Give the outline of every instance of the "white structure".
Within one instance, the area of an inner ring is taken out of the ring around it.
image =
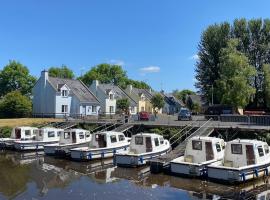
[[[270,168],[270,162],[269,147],[267,143],[265,142],[254,140],[237,139],[229,142],[226,145],[224,158],[221,162],[214,163],[208,166],[208,178],[218,181],[226,181],[231,183],[240,182],[244,182],[248,180],[257,178],[263,176],[268,176]]]
[[[0,146],[4,148],[13,148],[14,146],[14,141],[19,140],[29,140],[33,139],[36,135],[37,134],[33,131],[38,129],[39,128],[32,127],[28,127],[22,126],[24,127],[16,127],[12,129],[11,136],[10,138],[0,138]]]
[[[44,150],[45,154],[50,155],[54,155],[65,156],[70,154],[70,149],[75,148],[88,146],[91,140],[92,136],[88,130],[78,129],[71,129],[61,132],[60,136],[60,140],[58,144],[49,144],[44,146]]]
[[[91,85],[90,89],[92,92],[98,99],[101,105],[101,113],[106,114],[115,114],[117,110],[116,104],[116,100],[126,98],[128,99],[130,104],[130,109],[129,107],[130,114],[137,114],[137,105],[135,101],[125,93],[126,92],[119,87],[115,85],[109,84],[100,84],[98,80],[94,80]]]
[[[14,142],[14,146],[16,150],[40,150],[44,149],[44,145],[50,144],[54,144],[59,143],[60,135],[64,130],[62,129],[53,128],[49,127],[45,127],[37,130],[33,130],[36,135],[34,139],[30,140],[17,140]]]
[[[33,115],[38,116],[51,116],[55,117],[76,116],[97,116],[100,106],[98,100],[82,82],[78,80],[57,78],[49,76],[47,71],[42,71],[41,76],[36,83],[33,89]]]
[[[113,157],[117,152],[127,152],[130,143],[128,138],[125,137],[123,133],[119,132],[107,131],[105,132],[98,132],[93,134],[93,137],[89,147],[86,147],[71,149],[71,158],[75,160],[89,160],[107,158]]]
[[[125,153],[117,153],[116,156],[116,164],[120,166],[137,166],[146,164],[150,159],[166,154],[172,149],[168,140],[164,140],[163,136],[157,134],[149,133],[141,133],[132,136],[129,151]]]
[[[184,156],[181,156],[171,161],[170,164],[171,172],[175,174],[185,175],[192,176],[202,176],[207,175],[207,170],[206,166],[213,163],[217,162],[223,159],[224,153],[225,143],[223,139],[211,137],[194,137],[189,139],[187,143]]]

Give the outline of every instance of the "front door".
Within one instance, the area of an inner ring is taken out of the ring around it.
[[[246,145],[246,153],[247,165],[250,165],[255,164],[255,157],[254,152],[253,145]]]
[[[72,132],[72,143],[76,143],[76,133],[74,132]]]
[[[152,152],[152,146],[151,137],[147,137],[145,138],[146,140],[146,152]]]
[[[206,161],[213,160],[214,158],[213,150],[212,146],[212,142],[205,142],[206,152]]]

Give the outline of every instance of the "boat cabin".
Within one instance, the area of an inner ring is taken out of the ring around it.
[[[24,126],[22,127],[17,127],[13,128],[11,135],[11,138],[14,139],[30,140],[33,139],[36,133],[33,131],[38,130],[38,128],[32,127],[28,127]]]
[[[187,143],[184,158],[184,162],[195,163],[200,163],[216,159],[222,159],[224,155],[224,153],[225,143],[223,139],[212,137],[194,137],[190,139],[189,139]]]
[[[269,147],[267,143],[265,142],[260,141],[256,140],[237,139],[227,143],[225,151],[225,157],[224,155],[223,165],[227,167],[231,167],[236,168],[243,167],[249,165],[259,164],[264,162],[269,155]]]
[[[91,140],[91,135],[89,131],[88,130],[80,129],[68,129],[70,130],[65,130],[61,132],[60,137],[60,144],[70,144],[79,143],[90,142]]]
[[[36,137],[35,140],[38,141],[46,141],[50,142],[51,141],[55,141],[60,139],[61,132],[65,131],[62,129],[53,128],[49,127],[44,127],[46,128],[42,128],[34,131],[36,133]]]
[[[157,151],[159,148],[165,145],[165,142],[163,136],[157,134],[151,133],[141,133],[139,134],[133,135],[131,139],[130,150],[130,152],[132,152],[136,154],[140,154],[144,153],[153,152]]]
[[[121,143],[126,142],[127,140],[124,134],[120,132],[108,131],[104,131],[106,132],[98,132],[93,134],[92,142],[92,147],[95,148],[102,148],[118,146],[120,142]]]

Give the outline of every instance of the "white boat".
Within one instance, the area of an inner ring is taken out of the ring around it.
[[[85,147],[88,146],[91,140],[92,136],[88,130],[78,129],[69,129],[69,130],[62,131],[60,135],[60,139],[59,143],[55,144],[49,144],[44,146],[44,151],[46,155],[52,155],[65,156],[70,155],[70,149],[81,147]]]
[[[132,136],[131,141],[130,148],[128,152],[121,153],[117,153],[115,157],[115,161],[118,166],[136,167],[137,166],[144,165],[151,159],[168,153],[171,149],[171,148],[170,144],[168,140],[164,140],[163,136],[157,134],[151,133],[141,133]]]
[[[202,176],[207,175],[207,168],[206,166],[212,163],[215,163],[223,159],[224,153],[225,143],[223,139],[212,137],[198,137],[198,136],[189,139],[187,143],[184,155],[179,157],[175,159],[170,162],[170,167],[171,173],[180,175],[189,176]]]
[[[124,134],[122,132],[106,131],[102,132],[94,133],[90,144],[88,147],[75,148],[70,150],[71,152],[71,157],[72,159],[80,161],[85,160],[91,160],[96,159],[109,158],[113,157],[116,153],[121,152],[125,152],[128,150],[130,142],[128,137],[127,139]]]
[[[229,142],[226,145],[224,158],[221,162],[214,163],[208,166],[208,178],[217,181],[232,183],[237,183],[246,181],[264,176],[268,176],[270,168],[270,161],[269,148],[268,143],[256,140],[237,139]]]
[[[49,127],[45,127],[37,130],[33,130],[36,135],[32,140],[17,140],[14,142],[14,146],[16,150],[42,150],[44,149],[44,145],[51,144],[55,144],[59,143],[60,134],[65,130],[61,129],[53,128]]]
[[[0,138],[0,146],[3,148],[13,148],[14,146],[14,141],[21,140],[30,140],[34,138],[35,136],[34,130],[36,130],[39,128],[23,126],[21,127],[17,127],[13,128],[11,134],[10,138]]]

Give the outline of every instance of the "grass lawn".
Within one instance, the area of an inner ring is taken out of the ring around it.
[[[40,125],[52,122],[56,122],[63,121],[63,119],[45,118],[17,118],[15,119],[0,119],[0,127],[4,127],[6,126],[10,127],[23,126]]]

